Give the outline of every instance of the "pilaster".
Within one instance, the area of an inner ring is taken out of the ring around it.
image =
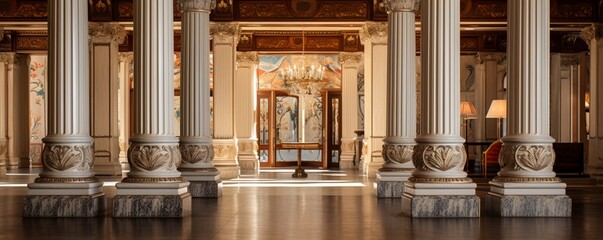
[[[339,165],[340,169],[348,169],[357,168],[359,163],[354,161],[355,151],[355,142],[357,135],[353,132],[357,130],[358,120],[358,95],[357,91],[358,73],[360,64],[363,59],[363,53],[347,53],[343,52],[339,54],[339,60],[342,67],[342,113],[344,117],[342,120],[342,129],[341,148],[340,161]]]
[[[11,53],[0,53],[0,82],[4,82],[5,89],[7,94],[0,97],[4,96],[5,100],[6,113],[5,117],[6,121],[6,135],[4,135],[6,150],[4,161],[5,167],[2,169],[16,169],[20,167],[26,168],[30,168],[29,151],[30,142],[29,135],[29,112],[22,108],[23,105],[29,105],[29,90],[28,73],[27,58],[22,55]]]
[[[101,189],[102,182],[94,177],[93,166],[93,140],[90,136],[89,129],[89,71],[87,62],[88,58],[88,27],[87,6],[86,2],[57,0],[50,2],[48,20],[49,42],[48,57],[54,61],[48,61],[47,84],[48,111],[47,116],[47,134],[43,141],[45,145],[43,151],[43,170],[33,184],[28,184],[28,196],[24,199],[23,212],[24,217],[91,217],[103,214],[104,208],[104,194]]]
[[[127,151],[129,146],[130,128],[131,109],[130,108],[130,92],[132,89],[131,81],[132,77],[133,56],[133,52],[123,52],[118,54],[119,66],[119,82],[118,99],[119,145],[119,160],[122,170],[130,171],[130,167],[127,158]]]
[[[8,125],[9,120],[8,109],[8,88],[9,84],[8,73],[9,67],[11,70],[14,63],[14,53],[0,53],[0,176],[5,176],[6,172],[6,165],[8,161]]]
[[[603,149],[603,122],[603,117],[599,117],[599,113],[603,112],[603,84],[599,83],[600,79],[603,79],[603,26],[599,24],[595,24],[582,30],[582,36],[589,44],[590,52],[590,90],[589,122],[588,157],[585,168],[586,173],[599,180],[603,180]]]
[[[220,197],[222,186],[218,171],[214,166],[212,140],[209,127],[210,119],[210,70],[209,54],[210,49],[209,34],[209,16],[211,8],[216,2],[209,0],[180,0],[180,8],[182,15],[182,30],[181,99],[182,103],[181,108],[182,116],[180,142],[180,151],[182,155],[182,164],[179,168],[183,175],[191,184],[188,190],[193,197]]]
[[[240,174],[240,170],[237,155],[237,145],[235,137],[234,108],[234,82],[236,51],[236,47],[240,30],[239,25],[235,23],[215,23],[210,26],[210,32],[213,40],[214,80],[213,86],[214,106],[214,153],[214,164],[221,173],[221,178],[226,179],[237,178]],[[232,154],[216,154],[224,149],[233,150]]]
[[[236,88],[234,89],[235,107],[235,127],[238,144],[238,158],[242,174],[259,174],[258,146],[255,125],[256,120],[255,116],[255,112],[257,100],[257,80],[256,76],[258,60],[258,56],[257,52],[238,52],[236,58]]]
[[[415,55],[416,51],[415,36],[415,13],[419,6],[419,0],[391,0],[386,2],[388,10],[388,22],[389,32],[387,60],[388,65],[387,72],[386,133],[382,153],[385,162],[377,174],[376,187],[376,195],[381,198],[390,197],[398,198],[402,196],[404,182],[408,180],[414,168],[412,161],[413,150],[415,145],[416,129],[416,82]]]
[[[113,202],[113,217],[181,217],[191,215],[191,197],[187,189],[190,183],[182,178],[177,168],[181,163],[181,156],[178,140],[174,135],[173,116],[174,100],[173,96],[174,82],[173,64],[174,60],[173,43],[173,0],[154,1],[134,0],[134,33],[135,37],[134,48],[134,113],[133,126],[128,155],[131,170],[121,182],[116,184],[117,192]]]
[[[119,140],[118,117],[118,93],[119,85],[118,76],[119,72],[118,53],[118,45],[124,41],[126,34],[125,28],[117,24],[105,23],[90,23],[89,30],[90,66],[92,67],[90,73],[90,81],[91,85],[90,90],[91,107],[90,116],[91,134],[95,143],[94,153],[95,171],[97,175],[121,175],[121,166],[119,162]]]
[[[508,120],[507,125],[508,135],[501,139],[503,143],[499,159],[501,169],[498,174],[490,184],[490,191],[487,196],[486,205],[488,211],[493,214],[508,217],[526,216],[539,217],[556,217],[571,216],[571,200],[565,193],[566,184],[561,182],[552,170],[555,159],[555,155],[552,144],[555,140],[549,135],[550,119],[550,84],[549,80],[550,72],[550,32],[549,0],[524,1],[520,0],[510,0],[508,4],[509,8],[508,51],[509,64],[508,79]]]
[[[415,140],[417,144],[414,149],[413,156],[413,163],[416,169],[404,187],[404,195],[402,199],[402,209],[404,214],[413,217],[479,217],[479,199],[476,195],[476,186],[463,170],[466,160],[466,154],[463,145],[464,140],[460,135],[460,66],[460,0],[441,1],[437,0],[421,0],[421,48],[422,52],[421,89],[421,133]]]
[[[489,119],[485,117],[493,100],[502,98],[505,94],[503,89],[502,80],[504,76],[500,75],[499,66],[505,62],[505,53],[491,53],[481,52],[477,54],[476,77],[476,103],[475,107],[479,117],[473,120],[476,124],[474,129],[477,139],[482,140],[492,140],[497,138],[497,119]]]
[[[382,153],[383,140],[386,134],[386,110],[385,106],[387,101],[386,93],[387,79],[387,48],[388,28],[386,23],[367,22],[361,31],[361,36],[365,49],[364,55],[365,57],[365,114],[365,137],[366,151],[363,151],[364,156],[362,170],[360,171],[370,177],[375,177],[378,169],[382,167],[384,161]]]

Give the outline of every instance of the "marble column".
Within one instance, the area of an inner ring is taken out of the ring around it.
[[[91,105],[90,114],[91,135],[94,140],[94,153],[95,171],[97,175],[117,175],[121,176],[121,166],[119,162],[119,140],[118,117],[118,93],[119,85],[118,45],[124,41],[126,34],[124,27],[116,24],[106,23],[92,23],[89,25],[90,63],[90,82],[91,86],[90,91]]]
[[[339,61],[342,67],[342,117],[342,126],[341,149],[339,168],[342,169],[351,169],[357,167],[355,161],[354,163],[355,150],[354,144],[357,136],[354,131],[357,130],[358,124],[358,76],[359,66],[363,58],[363,53],[349,53],[343,52],[339,54]]]
[[[173,135],[174,83],[173,0],[148,1],[144,0],[134,0],[134,101],[133,106],[134,114],[132,134],[130,138],[130,146],[128,150],[128,159],[131,169],[126,178],[116,185],[117,192],[113,202],[113,217],[182,217],[191,214],[191,197],[187,190],[190,183],[182,178],[180,173],[177,169],[181,162],[178,139]]]
[[[240,169],[237,157],[238,148],[235,136],[234,109],[234,87],[235,59],[236,47],[240,30],[238,24],[224,23],[217,23],[211,25],[210,29],[213,40],[213,59],[214,70],[213,74],[214,78],[213,82],[214,124],[213,140],[214,154],[214,165],[220,172],[220,178],[225,179],[237,178],[240,174]]]
[[[29,111],[23,109],[23,106],[29,106],[29,89],[27,57],[23,55],[12,53],[0,53],[0,81],[6,89],[6,94],[0,96],[5,98],[5,111],[6,131],[4,135],[0,135],[0,139],[4,136],[5,150],[4,159],[0,153],[0,162],[4,162],[4,169],[30,168],[29,150],[30,146]]]
[[[361,173],[370,177],[375,177],[377,171],[384,163],[382,152],[383,140],[386,134],[386,110],[385,106],[387,101],[386,93],[387,79],[387,44],[388,28],[386,23],[380,23],[368,22],[361,31],[361,36],[365,50],[365,64],[364,68],[365,72],[365,126],[364,130],[365,136],[363,153],[365,158],[362,160]]]
[[[476,186],[463,170],[466,160],[466,154],[463,145],[464,140],[460,135],[460,24],[459,0],[442,1],[438,0],[421,0],[421,58],[422,62],[421,97],[421,128],[420,135],[415,139],[416,144],[413,155],[413,162],[416,169],[404,187],[404,195],[402,199],[402,209],[404,214],[413,217],[478,217],[480,200],[476,195]]]
[[[412,161],[413,150],[415,145],[416,129],[416,80],[415,57],[416,53],[415,14],[419,6],[419,0],[388,0],[386,5],[388,10],[388,22],[389,32],[387,61],[388,65],[387,72],[386,133],[382,153],[385,162],[377,173],[376,188],[376,195],[380,198],[394,197],[398,198],[402,196],[404,182],[408,180],[414,168]]]
[[[6,165],[8,161],[8,122],[9,118],[8,113],[8,71],[9,67],[14,63],[14,54],[10,53],[0,53],[0,177],[6,175]],[[3,37],[0,29],[0,40]]]
[[[28,184],[28,196],[24,199],[23,210],[23,217],[91,217],[103,214],[104,210],[104,194],[101,188],[103,184],[98,178],[94,177],[93,164],[93,140],[90,136],[89,107],[88,29],[87,3],[82,1],[55,0],[49,1],[48,32],[49,45],[48,53],[47,90],[48,107],[47,118],[47,134],[43,141],[45,145],[43,151],[43,169],[39,176],[34,183]]]
[[[210,120],[210,73],[209,68],[210,64],[209,19],[211,8],[215,5],[215,1],[207,0],[180,0],[180,8],[182,12],[182,19],[181,84],[181,114],[182,112],[180,143],[180,151],[182,155],[182,165],[178,168],[184,178],[191,182],[189,193],[194,197],[220,197],[222,186],[218,171],[213,165],[213,154],[212,139],[209,126]]]
[[[118,106],[119,138],[119,160],[122,170],[130,171],[130,167],[127,158],[127,150],[129,146],[130,128],[130,121],[131,115],[130,102],[131,80],[132,75],[130,71],[131,71],[133,63],[133,52],[123,52],[119,54],[119,75]]]
[[[603,84],[598,83],[603,77],[603,26],[599,24],[595,24],[582,30],[582,36],[589,43],[590,63],[590,89],[589,93],[590,97],[589,115],[588,143],[588,157],[586,160],[585,169],[586,173],[595,178],[599,181],[603,180],[603,117],[599,117],[599,113],[603,111]]]
[[[524,1],[520,0],[508,0],[508,43],[507,56],[509,60],[508,73],[508,98],[507,135],[501,139],[503,143],[499,159],[501,169],[498,174],[490,184],[490,190],[486,198],[486,208],[491,214],[507,217],[552,217],[571,216],[571,200],[565,193],[566,184],[561,182],[553,171],[555,156],[552,144],[555,140],[549,135],[550,120],[549,116],[550,106],[550,86],[549,82],[550,70],[550,31],[549,0]]]
[[[235,127],[238,144],[238,158],[242,174],[259,174],[258,142],[256,130],[256,119],[255,112],[257,100],[257,66],[259,62],[257,52],[238,52],[236,58],[236,87],[234,88],[235,114]]]

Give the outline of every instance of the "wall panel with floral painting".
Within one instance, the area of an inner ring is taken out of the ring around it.
[[[33,167],[42,167],[41,156],[43,145],[42,140],[46,135],[46,76],[47,56],[43,55],[31,55],[30,57],[28,73],[29,75],[29,109],[30,149],[29,151],[30,161]]]

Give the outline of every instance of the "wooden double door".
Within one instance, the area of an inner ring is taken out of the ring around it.
[[[274,90],[258,90],[257,131],[260,163],[260,167],[277,167],[296,166],[298,157],[301,156],[302,165],[324,168],[331,168],[339,166],[341,127],[341,90],[323,90],[320,96],[310,95],[291,95],[286,92]],[[303,143],[317,143],[315,148],[293,149],[283,148],[283,143]]]

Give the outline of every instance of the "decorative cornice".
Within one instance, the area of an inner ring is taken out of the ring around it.
[[[123,42],[126,37],[127,33],[124,27],[118,24],[106,23],[89,23],[89,31],[90,41],[97,39],[108,40],[113,41],[119,44],[123,43]]]
[[[209,13],[211,10],[215,8],[216,4],[216,0],[178,0],[180,9],[183,12],[205,12]]]
[[[418,12],[419,10],[420,4],[420,0],[386,0],[385,3],[388,13],[393,12]]]
[[[236,61],[237,63],[254,64],[258,64],[259,62],[259,60],[257,52],[237,52],[236,57]]]
[[[561,64],[562,66],[566,66],[579,65],[580,63],[580,55],[574,55],[562,54],[561,57]]]
[[[367,22],[363,27],[363,28],[360,32],[360,36],[362,40],[363,44],[365,44],[369,41],[374,44],[387,44],[388,32],[388,28],[387,23],[379,22]]]
[[[363,59],[363,54],[361,53],[347,53],[343,52],[339,54],[339,63],[343,65],[358,65]]]
[[[213,39],[214,43],[230,43],[231,39],[234,38],[234,39],[235,46],[238,40],[238,38],[240,34],[240,28],[238,23],[214,23],[210,25],[210,34]]]

